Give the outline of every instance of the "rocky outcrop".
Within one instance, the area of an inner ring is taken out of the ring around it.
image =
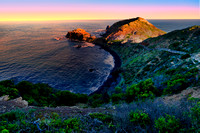
[[[129,41],[130,42],[137,43],[141,42],[146,39],[152,37],[156,37],[165,34],[165,32],[157,28],[152,24],[150,23],[146,20],[140,17],[138,17],[136,18],[124,20],[114,23],[111,27],[107,27],[106,29],[106,33],[103,35],[107,41],[114,42],[118,41],[120,42],[124,42],[124,43]]]
[[[9,99],[9,95],[4,95],[6,96],[1,96],[0,99],[0,101],[8,101]]]
[[[69,31],[66,36],[66,38],[67,38],[80,41],[92,42],[97,38],[95,36],[91,36],[91,34],[80,28],[76,29],[72,31]]]
[[[19,106],[17,107],[27,107],[28,106],[28,102],[24,100],[22,100],[22,97],[18,97],[20,98],[17,98],[9,101],[16,103],[15,104]]]
[[[11,111],[11,110],[15,110],[21,108],[28,108],[28,103],[27,101],[22,99],[22,97],[16,98],[17,99],[8,100],[10,99],[9,96],[10,95],[6,95],[1,97],[0,98],[0,114],[3,113]]]

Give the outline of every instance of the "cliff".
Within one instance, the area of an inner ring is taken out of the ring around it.
[[[146,39],[152,37],[156,37],[165,34],[165,32],[157,28],[152,24],[150,23],[146,20],[140,17],[138,17],[136,18],[124,20],[114,23],[111,27],[107,27],[106,29],[106,33],[102,36],[108,41],[113,42],[132,42],[137,43],[141,42]]]

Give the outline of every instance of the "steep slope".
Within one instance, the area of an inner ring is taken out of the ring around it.
[[[141,43],[127,43],[122,45],[120,44],[115,44],[109,46],[117,52],[120,56],[122,60],[122,73],[124,80],[121,84],[122,88],[138,82],[150,78],[153,80],[155,86],[162,90],[167,88],[182,89],[186,89],[187,87],[200,85],[199,83],[200,69],[200,26],[195,26],[184,29],[176,31],[154,38],[150,38]]]
[[[128,41],[136,43],[141,42],[146,39],[152,37],[157,37],[157,36],[165,34],[165,32],[157,28],[146,20],[140,17],[138,17],[136,18],[124,20],[114,23],[111,27],[107,27],[106,32],[103,36],[107,39],[106,40],[110,41],[113,42],[111,41],[117,42],[115,41],[124,42],[128,42]]]
[[[182,30],[179,30],[173,31],[169,33],[162,36],[156,37],[158,38],[153,38],[145,40],[142,44],[147,46],[151,48],[166,48],[170,49],[184,52],[189,53],[193,53],[199,49],[200,45],[200,37],[199,39],[200,33],[200,26],[193,26]]]

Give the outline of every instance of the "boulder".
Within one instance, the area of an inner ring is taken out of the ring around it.
[[[18,107],[27,107],[28,106],[28,102],[24,100],[22,100],[22,97],[17,98],[10,101],[14,102]]]
[[[5,95],[0,97],[0,101],[8,101],[9,99],[9,95]]]

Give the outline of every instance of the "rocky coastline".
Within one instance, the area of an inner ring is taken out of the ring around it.
[[[82,29],[79,28],[72,31],[69,31],[66,36],[66,38],[71,39],[69,40],[74,40],[83,42],[87,42],[92,43],[99,46],[103,49],[108,52],[113,56],[114,60],[114,67],[111,71],[109,75],[102,85],[95,91],[89,94],[89,95],[98,94],[102,94],[107,93],[108,89],[110,90],[112,88],[114,89],[119,82],[121,78],[120,79],[120,74],[121,60],[119,56],[116,52],[112,50],[107,46],[106,47],[107,41],[105,39],[101,38],[97,38],[93,36],[91,36],[91,34]]]
[[[107,46],[105,46],[106,43],[102,41],[104,40],[99,39],[97,42],[97,39],[94,43],[94,44],[99,46],[103,49],[108,52],[113,56],[114,60],[114,67],[111,71],[108,77],[104,82],[97,90],[90,94],[90,95],[95,94],[102,94],[107,93],[108,89],[114,89],[120,81],[121,80],[120,73],[121,69],[120,69],[122,62],[121,64],[121,59],[118,54]]]

